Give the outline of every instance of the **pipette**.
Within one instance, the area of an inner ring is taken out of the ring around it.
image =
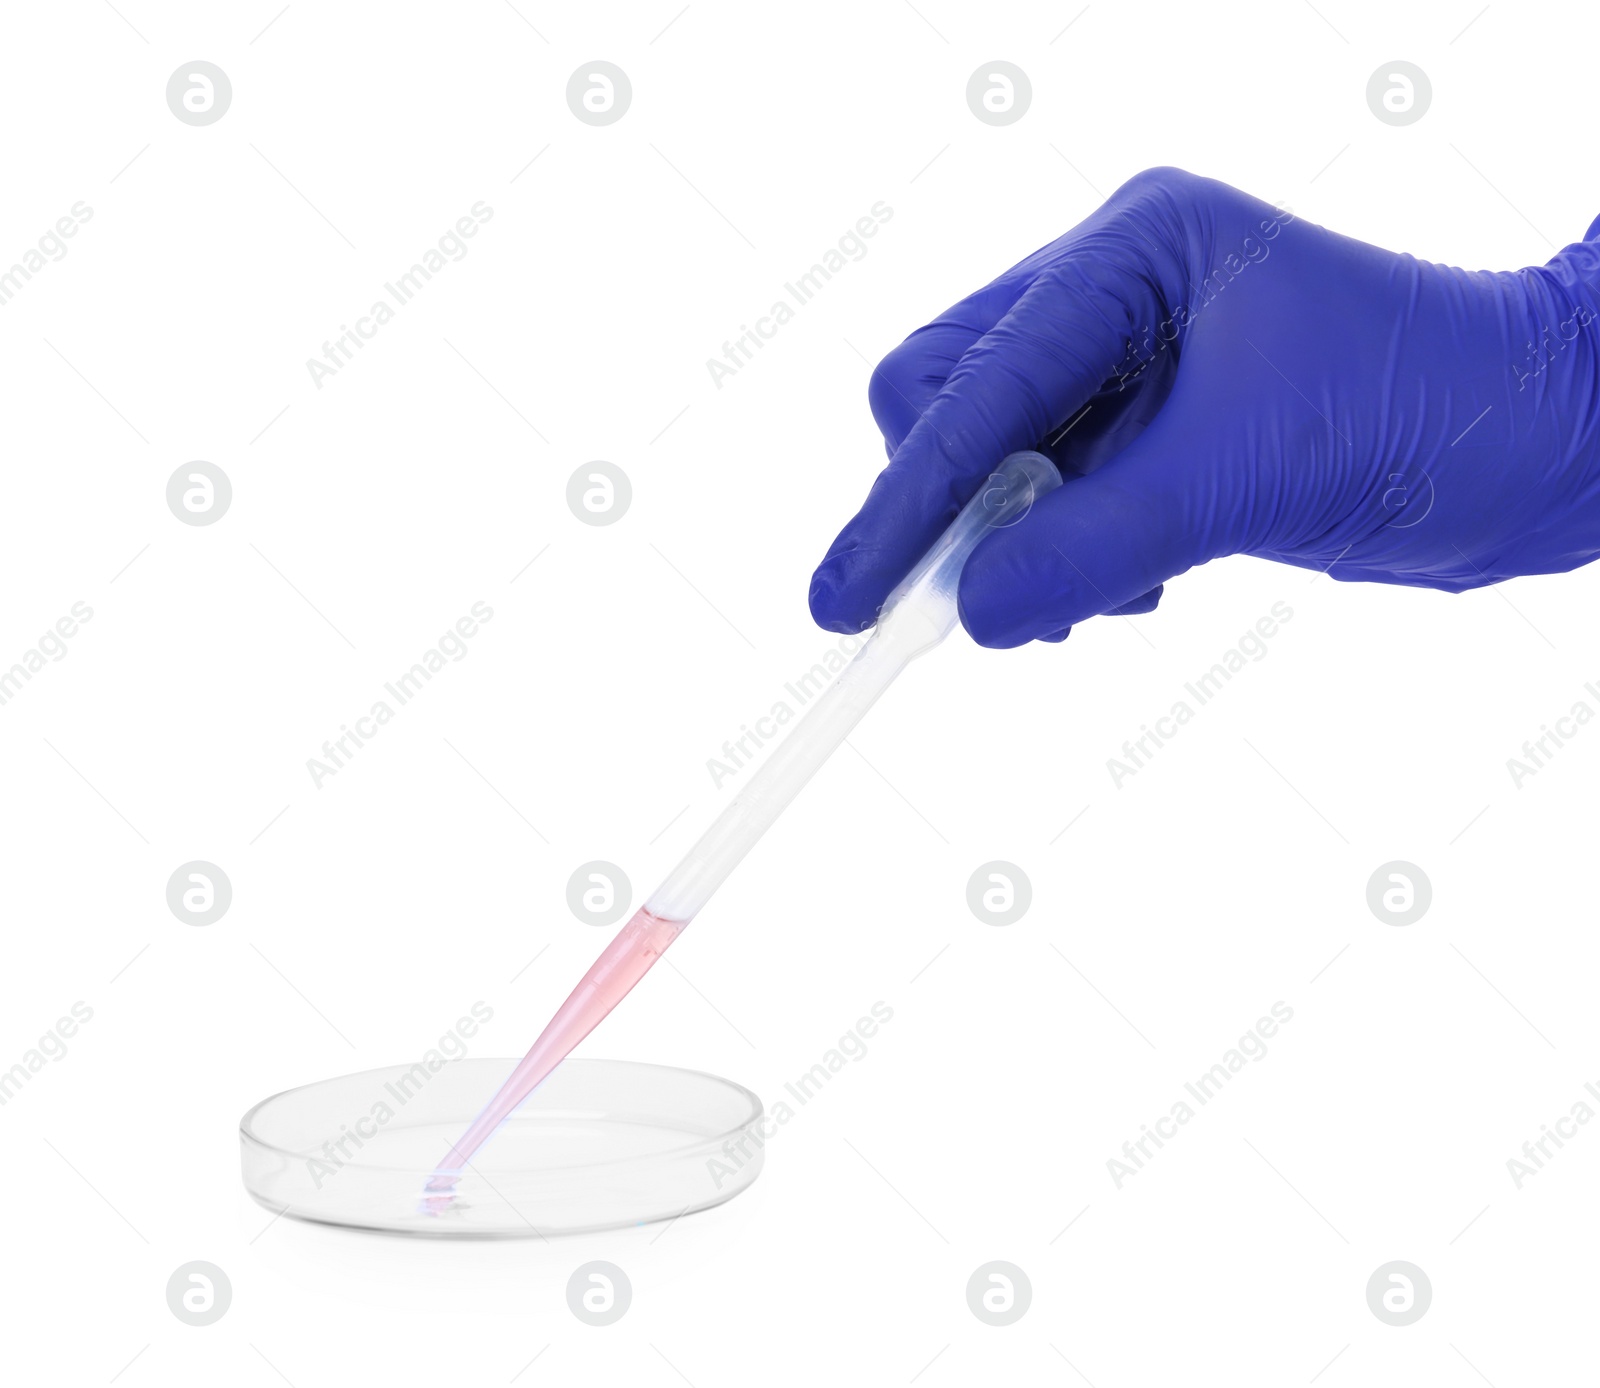
[[[1018,452],[1006,458],[886,601],[872,634],[662,884],[609,943],[483,1111],[456,1142],[427,1182],[423,1207],[442,1214],[470,1158],[555,1067],[619,1003],[667,949],[888,686],[912,660],[941,642],[958,623],[957,592],[961,569],[980,540],[992,530],[1021,521],[1035,500],[1062,483],[1053,462],[1038,452]]]

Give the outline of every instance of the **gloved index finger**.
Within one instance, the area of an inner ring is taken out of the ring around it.
[[[877,479],[860,511],[843,529],[812,579],[811,609],[818,623],[832,630],[857,631],[872,623],[884,599],[1001,459],[1017,449],[1034,447],[1086,403],[1117,368],[1136,316],[1153,314],[1155,295],[1148,278],[1096,261],[1086,249],[1032,282],[997,324],[972,344]]]
[[[914,332],[884,357],[874,370],[869,382],[869,404],[891,458],[946,384],[952,372],[975,343],[1004,319],[1033,276],[1025,261],[981,289],[975,291]]]

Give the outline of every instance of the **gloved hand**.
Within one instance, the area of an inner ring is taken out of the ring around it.
[[[1520,575],[1571,570],[1600,553],[1600,238],[1569,246],[1541,269],[1468,273],[1338,236],[1219,183],[1167,168],[1138,174],[1087,220],[913,334],[875,369],[869,399],[892,459],[812,577],[810,607],[820,626],[853,633],[872,623],[884,598],[1003,456],[1022,447],[1045,450],[1068,477],[1023,520],[986,538],[968,561],[959,590],[962,621],[977,643],[998,648],[1064,637],[1071,625],[1093,615],[1153,610],[1166,580],[1210,559],[1240,552],[1329,572],[1332,577],[1462,590]]]

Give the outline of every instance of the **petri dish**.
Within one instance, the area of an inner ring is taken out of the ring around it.
[[[747,1088],[710,1074],[656,1064],[602,1059],[568,1059],[550,1075],[473,1159],[448,1199],[423,1200],[423,1184],[455,1140],[510,1075],[514,1058],[452,1060],[431,1074],[422,1064],[391,1066],[313,1083],[266,1098],[242,1117],[240,1128],[243,1180],[249,1195],[274,1214],[336,1226],[436,1237],[531,1237],[612,1229],[668,1219],[724,1203],[754,1182],[763,1165],[761,1100]]]

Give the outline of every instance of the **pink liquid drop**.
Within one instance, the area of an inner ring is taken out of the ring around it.
[[[423,1207],[428,1213],[442,1213],[450,1204],[463,1169],[480,1147],[572,1050],[603,1020],[642,978],[689,923],[658,918],[641,907],[611,941],[559,1009],[495,1096],[456,1142],[426,1183]]]

